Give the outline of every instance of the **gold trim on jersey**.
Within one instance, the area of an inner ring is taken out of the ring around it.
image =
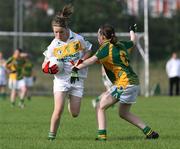
[[[59,59],[62,59],[68,56],[70,56],[78,52],[79,51],[83,50],[82,46],[80,42],[81,41],[74,41],[70,42],[61,46],[54,48],[53,54],[55,54],[53,55]]]
[[[109,56],[107,56],[104,58],[100,60],[100,62],[104,62],[104,64],[108,70],[111,70],[113,66],[113,64],[109,62],[113,62],[112,55],[113,44],[109,44]]]
[[[18,79],[17,78],[17,74],[15,73],[10,73],[9,75],[9,79],[14,80]]]
[[[116,79],[115,84],[116,86],[126,88],[127,85],[129,85],[129,80],[126,73],[124,72],[123,71],[120,75],[119,73],[121,72],[117,69],[116,68],[117,71],[115,73],[116,76],[115,76],[117,80]]]

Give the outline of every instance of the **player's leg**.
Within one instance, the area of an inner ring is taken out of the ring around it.
[[[107,109],[118,101],[119,100],[114,99],[110,94],[109,91],[105,91],[107,92],[103,93],[99,102],[96,107],[96,112],[98,127],[98,138],[97,136],[96,140],[101,140],[103,141],[107,139],[106,126],[106,109]]]
[[[17,81],[15,80],[9,79],[8,86],[11,91],[10,96],[10,100],[12,108],[14,105],[15,107],[15,103],[17,92],[16,87],[17,89]]]
[[[1,78],[0,79],[0,99],[6,99],[6,80]]]
[[[27,89],[25,83],[24,79],[20,79],[22,80],[18,80],[17,83],[17,88],[18,86],[20,100],[19,105],[20,108],[24,108],[24,102],[26,94]]]
[[[32,92],[33,81],[33,77],[25,77],[25,79],[24,77],[27,89],[26,95],[28,100],[31,100]]]
[[[119,110],[119,116],[127,121],[132,124],[141,129],[146,136],[147,139],[155,139],[159,137],[158,133],[155,132],[148,126],[138,117],[130,112],[131,104],[120,103]]]
[[[3,85],[2,90],[2,98],[5,99],[6,99],[7,94],[6,93],[6,85]]]
[[[127,86],[126,89],[123,90],[123,92],[120,97],[119,115],[122,118],[134,125],[142,130],[147,137],[149,139],[153,138],[154,139],[159,137],[158,133],[155,132],[148,126],[138,117],[130,112],[130,110],[132,103],[135,103],[137,95],[138,95],[139,90],[139,86],[133,85],[129,85],[131,86]]]
[[[54,108],[51,118],[50,129],[48,137],[49,140],[51,140],[55,139],[58,128],[60,121],[61,116],[63,112],[65,101],[66,92],[58,91],[54,93]]]
[[[73,118],[74,117],[78,117],[78,116],[80,112],[81,101],[81,97],[77,97],[77,96],[70,95],[69,97],[68,108],[69,111]]]
[[[68,109],[71,114],[73,117],[77,117],[78,116],[80,112],[81,100],[83,95],[84,89],[84,79],[80,78],[79,81],[78,81],[74,84],[69,85],[71,86],[69,90],[69,98]]]
[[[2,92],[2,85],[0,83],[0,100],[3,99],[2,94],[3,90]]]

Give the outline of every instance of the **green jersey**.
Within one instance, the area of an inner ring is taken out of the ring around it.
[[[25,77],[31,77],[32,75],[33,65],[31,61],[30,60],[26,60],[24,65],[23,74]]]
[[[127,51],[128,49],[133,47],[133,42],[131,41],[120,41],[115,45],[112,44],[108,41],[106,41],[99,49],[96,54],[97,57],[100,62],[101,63],[102,63],[105,69],[105,71],[108,77],[113,84],[120,88],[126,88],[127,85],[137,85],[139,84],[139,80],[137,75],[136,74],[133,70],[129,63],[129,55]]]
[[[23,71],[24,63],[25,63],[24,59],[20,58],[17,59],[13,57],[10,57],[7,61],[7,66],[11,73],[16,73],[17,77],[16,75],[17,80],[23,79]]]

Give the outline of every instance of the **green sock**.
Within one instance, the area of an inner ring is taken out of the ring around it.
[[[101,140],[106,140],[107,138],[107,134],[106,129],[102,129],[104,130],[98,130],[98,139]]]
[[[15,106],[15,102],[13,102],[15,101],[11,102],[11,106],[14,107]]]
[[[149,126],[147,126],[142,130],[144,134],[148,136],[149,135],[151,134],[152,130]]]
[[[100,96],[99,96],[95,98],[96,103],[98,103],[100,100]]]
[[[50,140],[54,140],[56,138],[56,134],[52,132],[49,132],[48,135],[48,139]]]
[[[24,104],[24,99],[20,99],[20,104]]]
[[[2,93],[3,100],[4,99],[6,99],[6,93]]]

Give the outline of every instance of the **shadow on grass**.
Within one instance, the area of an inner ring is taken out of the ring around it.
[[[126,137],[120,136],[122,137],[108,137],[107,141],[109,142],[110,140],[110,142],[113,141],[128,141],[139,140],[143,140],[145,139],[141,136],[124,136]],[[72,136],[74,137],[71,136],[69,137],[58,137],[57,139],[63,140],[67,140],[80,141],[80,140],[83,141],[81,140],[86,141],[97,141],[95,139],[96,137],[93,138],[92,136]]]
[[[121,136],[117,137],[110,137],[109,136],[108,141],[119,141],[117,140],[122,141],[129,141],[140,140],[144,140],[144,137],[142,136]]]

